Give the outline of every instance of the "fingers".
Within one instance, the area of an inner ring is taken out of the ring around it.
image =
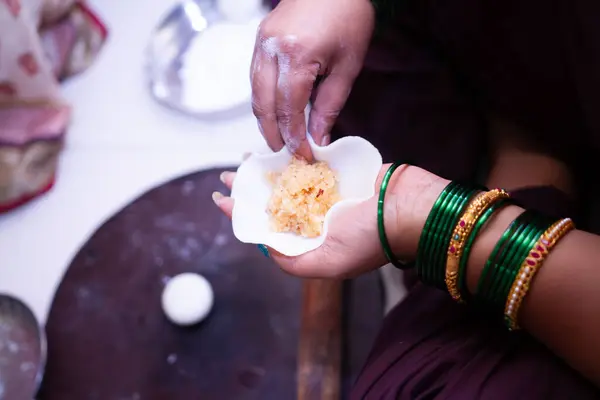
[[[231,219],[232,217],[233,208],[234,204],[234,200],[230,197],[225,196],[219,192],[213,192],[212,197],[213,201],[217,206],[227,217]]]
[[[265,256],[272,259],[284,272],[296,277],[309,278],[323,278],[323,272],[309,266],[308,269],[301,266],[298,267],[298,257],[289,257],[282,254],[270,247],[260,244],[262,245],[258,245],[259,251]]]
[[[308,160],[312,160],[312,152],[309,145],[306,134],[306,124],[305,109],[309,101],[312,89],[317,76],[319,65],[304,66],[286,55],[282,54],[278,56],[279,75],[277,80],[276,103],[276,111],[278,127],[284,142],[292,152],[301,156]]]
[[[212,193],[212,197],[213,201],[226,216],[231,219],[234,204],[234,200],[230,197],[226,196],[217,191]],[[220,180],[230,189],[231,189],[236,176],[235,172],[226,171],[221,173]]]
[[[319,255],[323,256],[322,251],[315,251],[307,253],[297,257],[289,257],[281,254],[269,248],[270,257],[274,260],[283,271],[293,276],[307,279],[322,278],[329,278],[338,277],[338,271],[323,265],[322,260],[319,260]]]
[[[278,75],[276,59],[265,52],[259,47],[255,51],[252,64],[251,71],[252,101],[252,108],[257,120],[259,128],[269,147],[274,151],[278,151],[284,146],[284,142],[280,134],[277,123],[276,104],[276,90]],[[257,37],[257,46],[263,45],[261,40]]]
[[[221,173],[220,178],[221,182],[223,183],[230,189],[232,188],[234,180],[235,180],[236,174],[235,172],[226,171]]]
[[[340,262],[340,258],[347,257],[334,248],[340,244],[333,243],[332,243],[329,237],[321,246],[316,249],[295,257],[289,257],[281,254],[269,248],[270,256],[278,265],[283,271],[293,276],[309,279],[345,279],[355,275],[355,271],[347,270],[349,263]]]
[[[269,247],[267,252],[263,252],[264,255],[273,259],[279,266],[282,270],[291,275],[304,278],[343,278],[350,277],[350,275],[346,276],[344,272],[335,267],[331,267],[323,263],[323,260],[331,259],[331,254],[328,254],[328,248],[325,243],[319,249],[302,255],[298,257],[289,257],[284,255]],[[216,206],[231,220],[234,205],[234,201],[231,197],[225,196],[219,192],[213,192],[212,198]],[[229,173],[233,179],[236,173]],[[230,176],[225,180],[229,181]]]
[[[309,253],[300,257],[289,257],[285,256],[271,248],[266,248],[269,250],[264,255],[271,258],[286,272],[292,275],[308,278],[317,278],[330,277],[336,274],[328,274],[326,269],[321,268],[321,263],[318,262],[319,255]],[[219,192],[213,192],[212,197],[214,204],[231,220],[234,205],[234,201],[231,197],[225,196]],[[230,186],[236,174],[232,172],[226,172],[221,175],[222,179],[227,186]]]
[[[262,26],[259,30],[251,69],[252,99],[253,110],[256,117],[262,134],[272,150],[279,151],[285,144],[290,151],[312,161],[312,153],[306,135],[306,124],[305,109],[308,104],[313,86],[321,67],[318,62],[307,61],[306,53],[293,36],[280,38],[277,34],[269,35],[269,29]]]
[[[340,74],[331,74],[324,79],[318,86],[315,100],[313,103],[309,119],[309,131],[316,143],[322,146],[327,146],[330,142],[330,132],[337,118],[348,98],[354,80],[352,77]]]

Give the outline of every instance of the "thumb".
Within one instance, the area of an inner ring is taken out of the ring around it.
[[[315,100],[313,103],[309,118],[309,132],[317,144],[322,145],[327,145],[330,141],[330,132],[350,93],[353,82],[353,79],[349,76],[341,74],[331,73],[317,86]]]
[[[279,266],[282,270],[290,275],[307,279],[326,278],[331,278],[335,276],[336,272],[327,268],[327,244],[325,243],[318,248],[302,255],[293,257],[286,256],[270,248],[269,249],[270,256]]]
[[[311,251],[295,257],[285,257],[278,255],[273,257],[283,270],[293,275],[305,278],[345,279],[356,276],[385,264],[385,262],[377,233],[377,198],[374,196],[368,199],[339,210],[331,218],[328,231],[324,242],[317,248]]]

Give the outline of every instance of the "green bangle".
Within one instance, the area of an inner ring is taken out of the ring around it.
[[[456,182],[450,182],[444,189],[438,197],[429,214],[419,240],[416,264],[417,273],[421,281],[425,283],[430,282],[431,278],[429,275],[429,266],[431,262],[430,257],[432,253],[430,250],[432,242],[432,233],[437,225],[437,221],[440,215],[442,209],[446,207],[446,203],[451,195],[460,188]]]
[[[528,210],[524,212],[515,219],[505,231],[493,250],[487,261],[478,283],[475,295],[480,306],[503,312],[510,289],[522,264],[532,247],[552,222],[535,211]]]
[[[476,222],[471,232],[465,242],[464,250],[459,262],[458,279],[457,279],[459,291],[462,299],[466,302],[470,299],[470,294],[467,288],[466,269],[471,250],[476,239],[480,231],[493,215],[505,207],[515,203],[509,198],[505,198],[499,200],[492,204],[487,209],[479,218]]]
[[[451,182],[442,192],[436,201],[429,215],[419,241],[419,249],[417,257],[417,271],[420,279],[425,284],[446,290],[445,278],[446,254],[453,230],[460,216],[468,205],[471,198],[478,192],[480,188],[475,188],[462,186],[455,182]]]
[[[427,278],[428,279],[422,282],[431,286],[436,286],[436,277],[437,263],[439,259],[437,256],[441,251],[443,251],[441,243],[442,239],[440,233],[442,230],[448,213],[456,201],[457,197],[463,193],[464,189],[463,187],[457,184],[455,188],[448,192],[446,199],[440,204],[440,207],[436,214],[436,218],[433,222],[429,236],[429,244],[426,252],[428,260],[424,266]]]
[[[494,262],[492,276],[490,284],[491,286],[486,295],[488,297],[490,306],[497,312],[500,304],[504,304],[505,299],[502,298],[502,292],[501,288],[505,285],[510,278],[510,270],[515,267],[515,260],[518,256],[523,246],[531,234],[535,229],[534,220],[535,222],[535,214],[528,212],[525,213],[532,216],[529,221],[522,219],[518,228],[508,240],[498,259]]]
[[[538,214],[534,221],[531,222],[532,228],[528,234],[520,243],[520,248],[513,259],[507,262],[510,267],[505,273],[507,275],[499,289],[498,297],[502,303],[498,305],[503,314],[505,305],[512,286],[523,263],[536,243],[546,230],[552,225],[553,221]]]
[[[379,238],[385,255],[388,261],[397,268],[402,270],[407,269],[407,265],[397,259],[393,253],[385,232],[384,215],[384,203],[386,191],[390,180],[394,172],[401,164],[399,163],[393,163],[388,169],[382,180],[379,192],[377,216]]]
[[[432,285],[442,290],[446,290],[445,275],[448,248],[454,228],[472,196],[474,196],[477,191],[471,188],[463,187],[461,191],[453,198],[447,210],[443,215],[442,221],[438,233],[438,238],[437,247],[433,254],[434,259],[431,266],[433,269],[432,273],[433,277]]]
[[[512,221],[508,228],[504,231],[501,237],[493,249],[485,264],[477,284],[475,292],[475,296],[480,304],[481,306],[489,305],[490,301],[487,295],[493,285],[494,265],[512,236],[521,226],[521,221],[525,218],[529,218],[526,213],[521,213],[516,219]]]
[[[524,298],[526,296],[535,275],[543,263],[545,258],[559,239],[563,237],[565,233],[574,228],[571,220],[567,218],[554,222],[548,218],[540,218],[540,225],[536,233],[524,247],[518,268],[513,275],[509,286],[505,289],[504,322],[508,329],[511,331],[519,329],[518,318],[518,312]]]

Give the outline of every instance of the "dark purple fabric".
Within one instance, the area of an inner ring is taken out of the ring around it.
[[[446,293],[417,284],[407,299],[392,311],[386,319],[366,366],[357,381],[352,394],[353,399],[473,399],[538,399],[542,400],[585,399],[595,399],[600,395],[592,386],[538,343],[525,334],[511,334],[500,324],[495,321],[473,313],[467,308],[450,301]]]
[[[598,174],[597,157],[600,151],[600,2],[596,0],[453,0],[404,0],[396,20],[374,40],[361,73],[334,130],[334,136],[357,135],[367,137],[380,149],[385,160],[410,162],[450,179],[472,180],[479,176],[486,159],[483,149],[486,139],[485,113],[494,112],[528,129],[540,150],[564,160],[579,180],[577,203],[553,188],[529,188],[513,194],[524,205],[554,215],[577,217],[578,226],[600,234],[600,204],[589,199],[600,198],[600,187],[593,181]],[[356,383],[352,397],[356,399],[522,399],[531,400],[600,398],[598,390],[525,333],[510,334],[497,322],[452,302],[446,293],[416,283],[407,298],[388,315],[369,359]]]
[[[522,207],[534,209],[550,217],[558,219],[567,216],[571,218],[577,223],[579,219],[577,207],[575,201],[563,192],[553,187],[534,187],[519,189],[510,193],[512,198]]]
[[[479,0],[405,0],[397,21],[374,41],[362,71],[334,130],[335,136],[356,135],[367,137],[380,149],[386,161],[407,161],[450,179],[474,180],[485,165],[484,145],[487,137],[484,114],[492,111],[530,130],[539,150],[563,159],[579,179],[581,199],[576,203],[554,188],[529,188],[513,194],[524,205],[557,216],[576,216],[580,225],[600,234],[600,206],[584,201],[597,195],[596,184],[585,181],[598,173],[594,156],[600,153],[600,2],[593,0],[555,1]],[[417,283],[403,302],[387,317],[379,338],[353,392],[355,399],[583,399],[600,398],[595,388],[540,344],[525,334],[510,334],[497,322],[453,303],[447,294]]]

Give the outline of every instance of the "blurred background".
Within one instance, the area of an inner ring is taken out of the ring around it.
[[[223,115],[190,116],[161,104],[152,97],[150,47],[159,25],[181,2],[174,0],[148,0],[142,1],[92,0],[87,3],[109,31],[106,41],[88,68],[80,74],[64,80],[60,88],[62,99],[72,107],[72,117],[64,141],[64,150],[60,155],[55,186],[47,193],[21,206],[0,215],[0,291],[14,294],[28,303],[40,321],[45,320],[56,287],[75,253],[101,223],[141,193],[161,183],[190,172],[210,167],[238,164],[244,152],[265,149],[248,101],[239,106],[240,92],[249,94],[248,63],[234,62],[227,54],[251,55],[257,23],[255,15],[242,14],[243,24],[252,25],[249,29],[224,29],[208,36],[196,52],[205,50],[206,60],[195,60],[203,74],[213,74],[213,87],[219,91],[219,83],[227,86],[214,102],[217,109],[237,106],[235,112]],[[192,100],[204,107],[210,106],[213,93],[196,90]],[[187,82],[203,89],[208,82],[195,82],[191,76]],[[219,68],[217,56],[230,63]],[[153,56],[164,60],[170,57],[164,53]],[[231,87],[231,81],[246,88]],[[222,75],[224,69],[231,77]],[[240,75],[247,78],[240,83]]]
[[[40,399],[44,400],[236,399],[338,398],[347,391],[363,364],[384,312],[378,273],[368,274],[343,287],[341,282],[303,281],[284,273],[255,247],[235,240],[229,220],[213,204],[211,193],[228,191],[219,178],[224,170],[236,170],[245,153],[268,151],[251,110],[250,70],[257,28],[272,5],[262,0],[0,0],[0,400]]]

